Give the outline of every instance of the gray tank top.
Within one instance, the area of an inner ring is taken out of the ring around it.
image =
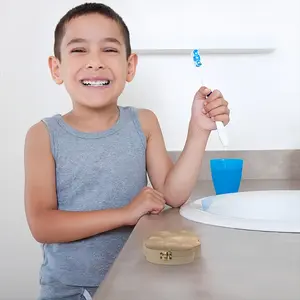
[[[146,166],[146,140],[140,125],[136,108],[130,107],[119,107],[120,111],[119,119],[114,126],[106,131],[94,133],[84,133],[73,128],[64,121],[60,114],[43,120],[47,127],[51,142],[51,149],[56,165],[56,183],[58,206],[59,210],[74,211],[84,211],[101,210],[122,207],[129,203],[147,183]],[[64,284],[82,286],[98,286],[101,282],[132,231],[132,227],[123,227],[85,239],[68,243],[42,244],[44,258],[41,268],[41,283],[49,283],[54,280],[58,280]]]

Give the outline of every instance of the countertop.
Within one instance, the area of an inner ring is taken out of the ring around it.
[[[205,300],[300,300],[300,234],[295,234],[238,230],[213,226],[192,222],[180,216],[178,209],[167,209],[157,216],[145,216],[139,221],[129,239],[93,298],[97,300],[166,300],[198,299]],[[181,266],[167,266],[150,264],[146,261],[142,251],[142,245],[145,238],[152,233],[158,230],[177,230],[180,229],[192,230],[199,235],[201,242],[201,251],[200,258],[190,264]],[[240,191],[257,190],[300,189],[300,180],[244,180],[241,185]],[[214,194],[212,183],[208,181],[203,181],[198,183],[190,199]]]

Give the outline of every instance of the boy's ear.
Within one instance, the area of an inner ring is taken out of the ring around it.
[[[126,80],[127,82],[131,82],[133,79],[135,75],[136,71],[137,64],[138,62],[138,58],[137,54],[133,53],[132,53],[128,59],[128,67]]]
[[[63,83],[63,81],[61,77],[60,70],[60,64],[59,60],[55,57],[54,56],[50,56],[48,60],[48,64],[53,80],[59,85]]]

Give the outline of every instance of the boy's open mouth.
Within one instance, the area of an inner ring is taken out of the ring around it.
[[[111,81],[109,80],[81,80],[81,83],[85,86],[89,86],[98,87],[105,86],[109,85]]]

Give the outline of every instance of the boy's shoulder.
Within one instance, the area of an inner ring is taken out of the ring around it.
[[[49,116],[42,119],[30,126],[28,130],[27,129],[26,137],[47,137],[48,135],[47,125],[52,122],[56,122],[57,118],[60,115],[58,114],[54,114],[56,115]]]
[[[122,108],[126,110],[127,109],[132,110],[136,112],[140,120],[145,121],[147,121],[146,122],[150,120],[154,121],[157,120],[156,114],[151,110],[146,108],[142,108],[134,106],[123,106]]]
[[[149,123],[154,122],[158,122],[158,119],[156,115],[152,110],[144,108],[139,108],[137,109],[140,120],[143,122]]]
[[[154,111],[150,110],[152,109],[144,108],[132,107],[130,108],[135,110],[140,124],[140,128],[141,128],[146,138],[147,143],[148,142],[150,138],[157,134],[160,135],[162,134],[158,118]]]
[[[35,123],[28,128],[26,135],[26,139],[41,138],[46,136],[47,135],[47,131],[45,125],[43,121],[38,121],[40,122]]]
[[[46,130],[45,124],[41,121],[39,121],[31,126],[28,130],[25,137],[25,146],[24,144],[25,155],[27,155],[30,153],[34,153],[37,155],[42,153],[51,153],[49,152],[50,146],[50,140],[47,129]]]
[[[134,108],[136,109],[140,124],[142,129],[144,133],[147,138],[150,137],[151,133],[154,131],[156,131],[159,126],[159,122],[157,117],[155,113],[150,109],[144,108]]]

